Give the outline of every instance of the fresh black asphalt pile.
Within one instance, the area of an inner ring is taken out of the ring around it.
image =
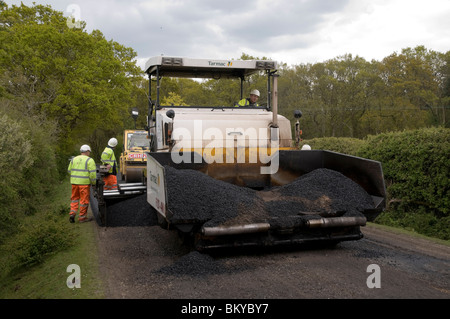
[[[123,226],[127,227],[144,226],[150,226],[157,225],[157,217],[147,200],[147,194],[143,194],[133,197],[131,197],[125,200],[111,200],[108,204],[108,209],[106,217],[107,221],[106,222],[108,227],[112,227]]]
[[[312,218],[320,218],[329,214],[336,216],[340,212],[346,216],[362,216],[363,210],[374,208],[372,198],[359,185],[340,173],[329,169],[317,169],[300,177],[289,184],[266,191],[258,191],[234,185],[212,178],[201,172],[187,169],[180,170],[165,165],[168,194],[168,208],[173,214],[172,223],[192,222],[205,223],[204,226],[231,225],[246,223],[271,222],[282,228],[284,223],[292,223],[294,220],[301,223]]]
[[[221,225],[237,225],[264,222],[270,222],[271,227],[290,227],[292,223],[303,223],[307,220],[334,214],[345,213],[344,216],[364,216],[360,213],[374,206],[371,197],[357,184],[340,173],[329,169],[317,169],[296,179],[291,183],[264,191],[258,191],[217,180],[199,171],[187,169],[177,169],[165,165],[169,208],[173,215],[170,222],[175,223],[193,222],[211,227]],[[107,223],[108,227],[121,226],[150,226],[157,225],[156,215],[148,203],[145,194],[131,198],[108,205]]]
[[[165,166],[168,195],[168,208],[174,215],[171,221],[175,223],[186,221],[202,223],[206,222],[208,226],[218,225],[245,213],[250,215],[258,212],[256,192],[252,189],[241,187],[212,178],[201,172],[189,169],[179,170],[169,166]]]
[[[373,208],[373,201],[369,194],[361,187],[356,183],[342,174],[336,171],[327,169],[317,169],[300,177],[294,181],[281,187],[277,191],[284,197],[302,198],[301,205],[298,205],[298,210],[309,211],[323,211],[328,208],[335,211],[343,211],[352,210],[363,211],[367,209]]]

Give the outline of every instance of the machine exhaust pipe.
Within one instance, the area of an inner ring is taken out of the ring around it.
[[[111,190],[109,191],[104,191],[103,195],[105,199],[106,198],[121,198],[125,195],[132,195],[143,194],[144,192],[144,190],[133,190],[127,191]]]
[[[142,182],[140,183],[133,183],[119,184],[119,187],[130,187],[141,186],[145,186]]]
[[[270,223],[255,223],[257,224],[252,224],[233,226],[228,226],[206,227],[202,227],[202,234],[206,236],[216,236],[231,235],[244,234],[262,232],[267,232],[270,228]]]
[[[334,218],[329,218],[311,219],[306,222],[306,226],[310,228],[328,228],[335,227],[358,226],[365,226],[367,221],[366,217],[332,217]]]
[[[131,186],[123,187],[123,186],[121,187],[119,186],[120,191],[124,191],[141,190],[146,190],[146,186]]]

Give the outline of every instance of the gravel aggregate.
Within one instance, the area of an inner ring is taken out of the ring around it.
[[[359,185],[340,173],[329,169],[317,169],[298,178],[289,184],[262,191],[258,191],[217,180],[201,172],[188,169],[177,169],[165,165],[169,207],[173,215],[171,223],[195,222],[210,227],[221,225],[235,225],[265,222],[269,222],[273,228],[292,227],[300,226],[308,220],[325,216],[362,216],[363,210],[373,208],[373,202],[370,196]],[[156,214],[147,201],[146,193],[123,200],[111,201],[108,206],[107,223],[108,227],[123,226],[150,226],[158,224]]]
[[[244,223],[256,223],[269,221],[278,227],[283,227],[283,223],[290,226],[297,223],[303,223],[310,218],[321,218],[321,215],[331,214],[342,216],[363,216],[363,211],[374,207],[371,196],[356,183],[338,172],[327,169],[317,169],[300,177],[288,184],[263,191],[259,191],[234,185],[212,178],[201,172],[187,169],[179,170],[166,165],[166,177],[168,193],[168,206],[173,214],[172,222],[194,221],[210,227],[220,225],[236,225]]]
[[[249,214],[256,213],[258,208],[256,195],[256,191],[249,188],[241,187],[215,179],[205,174],[198,171],[187,169],[179,170],[169,166],[165,166],[168,195],[168,206],[174,215],[172,219],[174,223],[185,220],[193,220],[200,223],[207,222],[208,226],[218,225],[241,214],[245,213]]]
[[[147,194],[143,194],[137,196],[131,197],[124,200],[110,200],[108,204],[107,221],[107,226],[112,227],[125,226],[129,227],[142,226],[149,226],[158,225],[157,217],[151,206],[147,201]]]

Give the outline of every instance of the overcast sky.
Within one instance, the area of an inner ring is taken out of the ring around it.
[[[73,14],[87,23],[87,31],[100,30],[108,40],[114,40],[137,51],[137,64],[143,68],[148,57],[159,55],[200,58],[237,59],[244,53],[258,57],[265,57],[292,65],[321,62],[348,53],[369,60],[380,60],[393,53],[408,47],[423,45],[428,49],[444,53],[450,50],[450,0],[228,0],[224,1],[212,0],[45,0],[17,1],[5,0],[8,5],[23,3],[30,6],[34,3],[49,5],[56,10],[64,12],[66,16]]]

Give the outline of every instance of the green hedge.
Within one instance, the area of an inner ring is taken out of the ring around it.
[[[0,247],[0,281],[14,271],[39,264],[48,256],[59,251],[63,251],[72,246],[75,239],[75,234],[73,224],[68,223],[68,217],[70,209],[69,203],[52,210],[51,209],[46,212],[40,212],[33,216],[28,216],[22,219],[18,227],[18,231],[5,240]]]
[[[31,115],[25,117],[18,111],[22,105],[0,100],[4,104],[0,105],[0,171],[4,173],[0,181],[0,244],[17,230],[20,220],[25,216],[33,215],[45,205],[59,181],[56,163],[55,137],[53,133],[55,132],[54,124]]]
[[[389,202],[414,207],[424,207],[440,216],[448,216],[450,212],[449,162],[450,154],[450,129],[442,128],[429,128],[417,130],[383,134],[368,137],[365,144],[357,152],[358,156],[377,160],[382,163],[385,180],[389,195]]]
[[[28,138],[28,133],[24,131],[22,124],[5,114],[0,113],[0,171],[3,173],[0,179],[0,244],[7,235],[12,233],[18,225],[17,219],[17,215],[26,210],[26,203],[21,197],[21,192],[23,181],[23,172],[33,164],[32,145]]]
[[[369,136],[363,146],[358,150],[357,155],[363,157],[377,160],[382,163],[388,197],[388,208],[376,219],[377,223],[413,230],[421,234],[446,240],[450,240],[450,176],[449,172],[450,144],[450,129],[444,128],[428,128],[399,132],[387,133],[374,136]]]
[[[73,231],[67,221],[68,212],[63,217],[59,218],[53,214],[47,214],[44,220],[31,224],[20,226],[22,233],[12,245],[14,253],[16,251],[16,264],[21,267],[24,266],[29,266],[40,263],[44,258],[46,256],[54,252],[66,249],[71,246]]]

